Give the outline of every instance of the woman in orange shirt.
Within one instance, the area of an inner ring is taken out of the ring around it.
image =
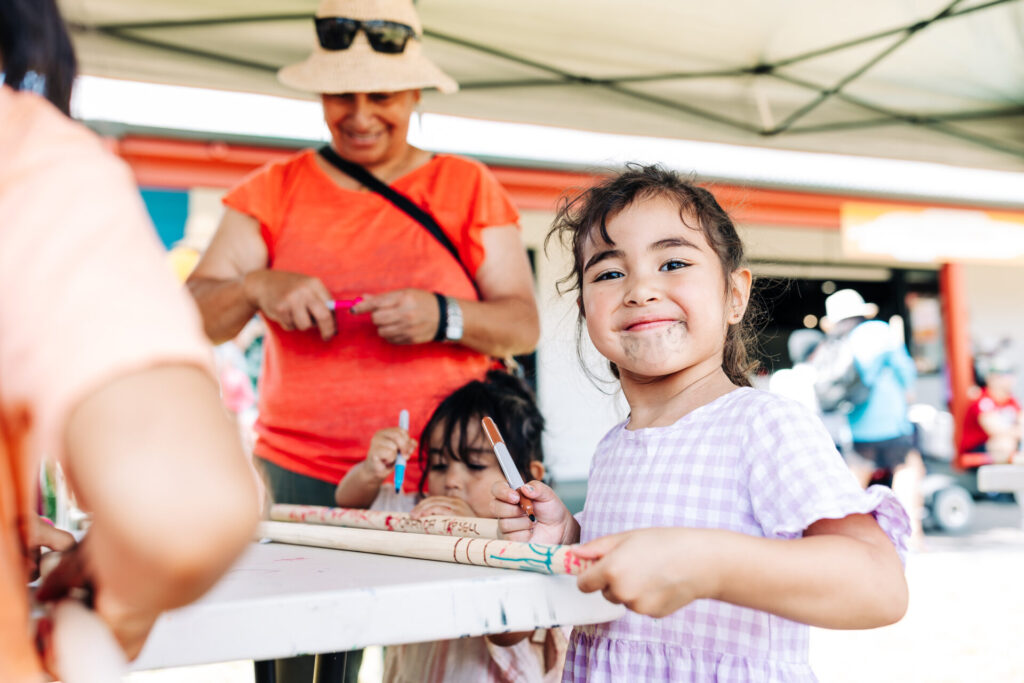
[[[201,309],[207,334],[216,341],[231,339],[256,312],[263,316],[268,326],[254,452],[267,475],[276,502],[331,505],[335,486],[364,455],[374,432],[397,424],[402,409],[410,411],[410,433],[416,438],[439,400],[470,380],[483,379],[494,358],[531,351],[538,340],[539,326],[531,273],[517,224],[518,214],[504,190],[483,164],[455,156],[431,153],[408,144],[406,135],[423,87],[452,93],[458,85],[422,55],[422,27],[410,0],[321,1],[315,19],[318,42],[307,61],[281,69],[279,79],[288,86],[319,94],[331,139],[328,154],[307,150],[257,170],[225,196],[226,215],[188,283]],[[331,151],[343,160],[357,164],[429,213],[456,249],[458,260],[421,223],[329,162]],[[419,482],[419,463],[410,460],[404,481]]]

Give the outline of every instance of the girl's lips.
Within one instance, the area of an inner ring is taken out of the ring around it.
[[[646,320],[633,323],[625,327],[625,331],[630,332],[635,332],[653,329],[672,325],[679,321],[672,319],[657,319],[655,320]]]

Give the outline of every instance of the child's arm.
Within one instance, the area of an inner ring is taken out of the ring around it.
[[[579,558],[601,558],[578,578],[579,588],[585,592],[602,591],[607,598],[634,611],[657,617],[665,616],[697,599],[710,598],[771,613],[811,625],[830,628],[871,628],[894,623],[904,615],[909,597],[902,564],[894,546],[872,516],[856,514],[835,520],[823,519],[812,524],[798,540],[766,539],[723,530],[680,528],[642,529],[597,539],[576,549]]]
[[[494,499],[491,503],[491,514],[499,520],[499,528],[504,539],[549,544],[567,544],[578,543],[580,536],[580,527],[571,513],[550,487],[534,479],[521,489],[524,495],[534,501],[534,510],[537,521],[532,524],[526,514],[518,505],[520,494],[510,488],[506,482],[500,480],[491,488]]]
[[[407,431],[399,427],[390,427],[376,432],[372,438],[366,459],[351,469],[339,483],[335,492],[335,500],[338,506],[352,508],[367,508],[372,504],[378,493],[382,484],[392,471],[399,451],[409,456],[416,451],[416,441],[410,437]]]

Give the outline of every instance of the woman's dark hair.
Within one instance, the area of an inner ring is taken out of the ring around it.
[[[664,197],[676,202],[684,225],[701,231],[718,257],[725,275],[724,287],[728,292],[731,273],[744,266],[744,247],[732,220],[709,191],[694,184],[677,173],[659,166],[630,163],[625,171],[583,191],[574,197],[562,197],[551,229],[546,237],[545,246],[553,239],[559,240],[573,255],[573,270],[558,282],[558,292],[574,291],[581,297],[584,247],[595,231],[605,243],[613,245],[607,229],[608,221],[638,200],[654,197]],[[759,365],[752,357],[753,334],[751,330],[753,314],[749,305],[741,322],[729,326],[725,342],[722,367],[731,381],[738,386],[750,386],[749,374]],[[580,297],[580,322],[585,315]],[[618,376],[614,364],[611,371]]]
[[[544,421],[531,391],[521,380],[503,371],[491,370],[483,381],[474,380],[459,388],[440,403],[427,422],[420,441],[419,458],[423,473],[419,486],[420,494],[424,492],[429,469],[430,436],[436,429],[441,428],[441,447],[445,456],[452,460],[461,461],[469,446],[467,442],[468,427],[472,423],[482,432],[481,418],[488,416],[494,420],[520,473],[527,482],[531,479],[529,466],[532,461],[543,462],[542,435]]]
[[[33,90],[42,93],[66,115],[70,115],[71,91],[77,68],[73,47],[55,0],[0,0],[0,67],[3,71],[5,84],[16,90]]]

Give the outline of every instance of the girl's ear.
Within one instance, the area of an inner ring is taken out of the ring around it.
[[[538,461],[531,461],[529,465],[529,471],[532,480],[543,481],[544,477],[546,473],[546,469],[543,463]]]
[[[749,300],[752,283],[752,274],[749,268],[738,268],[731,273],[730,278],[731,284],[728,302],[727,320],[729,324],[737,324],[743,319]]]

